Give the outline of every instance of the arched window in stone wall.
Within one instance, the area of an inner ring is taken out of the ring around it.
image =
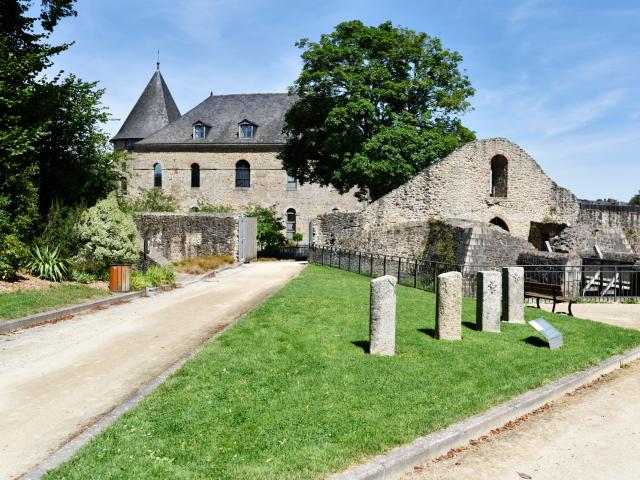
[[[241,160],[236,163],[236,171],[235,169],[236,174],[235,187],[250,187],[250,164],[245,160]]]
[[[154,173],[154,182],[153,184],[155,188],[161,188],[162,186],[162,166],[160,163],[156,163],[153,167]]]
[[[286,212],[286,239],[292,240],[294,235],[296,231],[296,210],[290,207]]]
[[[491,160],[491,174],[490,195],[493,197],[507,197],[508,185],[508,160],[502,155],[496,155]]]
[[[506,231],[509,231],[509,228],[507,224],[504,220],[499,217],[495,217],[488,222],[499,227]]]
[[[199,164],[195,163],[191,165],[191,187],[194,188],[199,188],[200,186],[200,169]]]

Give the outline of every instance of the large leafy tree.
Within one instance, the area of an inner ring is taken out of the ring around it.
[[[49,45],[50,36],[61,19],[76,15],[74,8],[75,0],[40,0],[38,9],[31,0],[0,0],[0,278],[9,277],[17,265],[21,243],[31,241],[40,226],[39,220],[47,211],[53,199],[57,199],[63,204],[72,205],[81,201],[92,203],[109,189],[115,174],[113,166],[116,158],[106,146],[107,137],[100,129],[100,123],[106,119],[104,109],[100,103],[101,91],[95,89],[95,84],[83,82],[72,76],[64,77],[60,74],[48,77],[55,56],[68,48],[69,44]]]
[[[630,199],[629,204],[632,205],[636,206],[640,206],[640,191]]]
[[[296,44],[302,51],[303,69],[289,92],[299,97],[286,114],[284,130],[288,140],[280,157],[287,172],[302,183],[313,182],[333,186],[343,194],[356,186],[358,198],[376,199],[404,183],[422,169],[440,159],[461,145],[475,138],[474,133],[462,125],[459,116],[469,108],[468,98],[474,94],[470,81],[460,69],[462,58],[457,52],[445,49],[438,38],[395,26],[387,22],[376,27],[366,26],[359,20],[340,23],[332,33],[322,35],[318,43],[303,39]]]

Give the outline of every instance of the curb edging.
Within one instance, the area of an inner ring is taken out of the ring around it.
[[[386,453],[374,457],[364,463],[353,466],[345,471],[329,476],[328,480],[386,480],[399,479],[412,470],[414,466],[421,464],[445,454],[453,448],[462,446],[470,441],[528,413],[607,374],[612,372],[624,365],[640,358],[640,346],[622,354],[614,356],[589,369],[566,376],[549,384],[527,392],[509,401],[441,430],[415,440],[410,443],[395,448]]]

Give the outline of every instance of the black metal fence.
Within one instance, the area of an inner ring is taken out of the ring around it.
[[[501,269],[495,266],[463,265],[456,265],[430,261],[422,261],[405,257],[367,253],[330,248],[311,246],[308,251],[310,262],[341,269],[368,276],[375,277],[388,274],[396,277],[399,284],[434,292],[439,274],[455,270],[462,274],[463,284],[463,294],[468,297],[475,297],[477,272]],[[577,299],[587,299],[595,301],[614,301],[628,299],[640,299],[640,268],[629,265],[585,265],[577,266],[555,265],[518,265],[524,268],[525,282],[533,282],[560,285],[565,296]]]
[[[293,260],[300,261],[307,260],[309,255],[309,245],[297,245],[295,246],[285,246],[258,251],[258,258],[272,258],[280,260]]]

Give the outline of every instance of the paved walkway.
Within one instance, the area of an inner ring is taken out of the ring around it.
[[[418,466],[412,474],[405,476],[406,480],[518,480],[522,479],[545,480],[600,480],[604,479],[627,480],[640,480],[640,456],[637,451],[640,440],[640,360],[618,371],[602,382],[552,403],[549,409],[532,416],[526,421],[497,435],[490,436],[488,440],[461,452],[449,459]],[[630,328],[640,328],[640,305],[608,304],[578,304],[573,307],[574,315]]]
[[[215,278],[156,296],[77,316],[70,320],[22,331],[12,335],[0,335],[0,479],[14,478],[28,471],[94,420],[112,409],[175,362],[192,351],[298,274],[304,266],[291,262],[259,262],[219,273]]]

